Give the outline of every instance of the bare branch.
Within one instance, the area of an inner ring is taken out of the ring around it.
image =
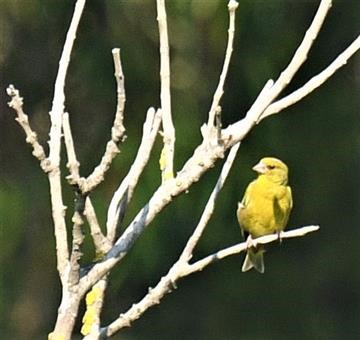
[[[80,178],[79,171],[79,167],[80,165],[76,157],[72,134],[69,119],[69,115],[66,111],[63,115],[63,127],[64,137],[68,161],[67,164],[70,173],[67,177],[69,183],[77,188],[78,192],[78,196],[81,191],[81,183],[85,180],[82,178]],[[90,227],[91,235],[93,239],[96,250],[99,253],[106,253],[110,248],[110,243],[103,234],[98,223],[95,211],[90,199],[90,197],[83,196],[85,200],[84,213],[88,222]],[[73,219],[76,218],[74,215]]]
[[[124,81],[124,77],[121,64],[120,53],[120,49],[114,48],[112,51],[115,71],[114,73],[117,84],[117,107],[114,122],[111,131],[111,140],[107,142],[106,149],[99,165],[94,170],[85,180],[81,181],[80,186],[81,192],[85,194],[94,190],[104,179],[105,173],[110,167],[113,160],[120,151],[118,145],[124,138],[125,129],[123,125],[123,116],[126,98],[125,96]]]
[[[243,242],[219,251],[207,257],[192,264],[184,263],[176,263],[154,288],[149,288],[148,294],[140,301],[132,305],[128,311],[120,315],[117,319],[107,326],[101,329],[101,338],[105,338],[114,334],[121,329],[130,326],[132,322],[139,318],[146,310],[155,305],[160,303],[160,301],[164,296],[172,291],[177,280],[181,278],[189,275],[197,271],[203,270],[207,266],[219,260],[231,255],[235,255],[247,250],[247,242]],[[319,226],[310,226],[283,232],[281,235],[282,239],[304,236],[308,233],[313,232],[319,229]],[[266,244],[278,240],[278,234],[271,234],[256,239],[256,244]],[[239,274],[240,272],[240,265],[239,267]]]
[[[280,75],[271,88],[264,95],[257,110],[250,110],[247,114],[252,121],[256,122],[259,120],[262,113],[291,81],[298,70],[306,60],[310,49],[319,32],[327,14],[332,4],[332,0],[322,0],[316,14],[301,43],[297,49],[293,57],[288,65]]]
[[[62,126],[62,122],[65,104],[65,95],[64,91],[65,81],[71,53],[80,19],[85,5],[85,0],[77,0],[75,7],[74,12],[66,38],[59,64],[55,85],[53,102],[50,114],[51,124],[49,146],[49,160],[51,169],[48,175],[50,186],[51,201],[57,252],[57,264],[63,288],[63,295],[54,330],[49,336],[49,339],[54,339],[61,338],[65,339],[70,338],[74,323],[79,300],[75,297],[71,299],[68,287],[68,275],[70,274],[69,257],[69,252],[67,240],[67,233],[65,219],[65,208],[63,204],[60,164],[60,157]]]
[[[116,144],[120,142],[124,137],[125,132],[125,128],[123,124],[123,120],[126,97],[125,94],[124,75],[122,69],[120,54],[120,49],[115,47],[112,51],[115,71],[114,75],[116,79],[117,87],[117,107],[114,121],[112,129],[112,139]]]
[[[213,213],[215,206],[215,202],[222,188],[234,161],[238,150],[240,146],[239,142],[232,147],[226,160],[224,164],[218,180],[215,187],[212,192],[203,212],[200,220],[198,224],[193,233],[189,239],[180,257],[179,261],[187,262],[191,259],[193,250],[199,241],[202,234],[209,220]]]
[[[79,185],[80,176],[79,172],[80,164],[77,159],[71,130],[69,118],[69,115],[66,111],[63,115],[63,124],[62,129],[63,127],[64,138],[68,161],[66,165],[69,170],[70,175],[66,177],[71,185]]]
[[[92,236],[94,242],[96,253],[100,255],[100,254],[104,254],[108,252],[112,245],[112,244],[108,239],[108,238],[104,236],[102,232],[98,221],[96,215],[94,208],[91,201],[89,197],[87,197],[86,200],[85,205],[85,209],[84,213],[86,217],[90,227],[91,236]]]
[[[357,52],[360,48],[360,36],[359,36],[326,68],[321,72],[315,76],[310,79],[307,83],[297,90],[277,101],[268,106],[261,116],[259,120],[260,121],[269,116],[277,113],[289,106],[293,105],[302,99],[313,91],[320,86],[340,68],[345,65],[350,57]]]
[[[229,247],[219,251],[191,264],[185,269],[181,275],[183,277],[195,272],[203,270],[207,266],[217,261],[229,256],[234,255],[247,250],[247,244],[248,243],[245,242]],[[292,238],[304,236],[309,233],[319,230],[320,227],[316,225],[313,225],[287,231],[281,232],[281,239]],[[255,247],[258,244],[265,244],[273,242],[279,239],[279,235],[275,234],[267,235],[254,239],[253,239]]]
[[[229,16],[228,40],[226,49],[225,58],[222,70],[217,88],[214,94],[212,104],[209,113],[208,124],[208,128],[211,129],[214,127],[214,122],[217,109],[224,91],[223,89],[229,66],[233,49],[233,44],[235,29],[235,12],[238,6],[238,2],[234,0],[230,0],[228,4]]]
[[[86,195],[103,181],[105,173],[109,168],[114,158],[119,152],[118,145],[124,138],[125,129],[123,123],[123,116],[126,98],[125,96],[124,77],[121,64],[120,53],[120,49],[114,48],[112,51],[115,71],[114,73],[117,84],[117,107],[114,121],[111,133],[111,139],[107,144],[106,150],[99,165],[94,170],[92,174],[85,179],[78,177],[76,183],[82,195]],[[104,294],[107,284],[107,278],[105,277],[98,282],[86,296],[87,308],[84,317],[84,324],[81,332],[89,337],[94,336],[99,326],[100,316],[100,312],[102,308]],[[85,213],[88,219],[97,255],[101,256],[107,252],[114,243],[104,236],[97,221],[94,209],[88,196],[85,203],[86,207]],[[77,224],[74,224],[73,235],[73,249],[71,259],[72,268],[71,273],[79,273],[78,261],[82,255],[80,249],[82,240],[79,236],[81,231]],[[76,213],[78,218],[82,217],[82,213]],[[92,304],[88,303],[88,299],[92,299]],[[72,280],[76,283],[79,281]]]
[[[82,228],[84,223],[83,212],[83,208],[76,208],[76,209],[72,218],[73,225],[72,230],[72,249],[70,257],[70,269],[67,284],[68,289],[77,285],[79,281],[80,275],[80,266],[79,262],[83,254],[81,249],[85,236]],[[81,198],[76,198],[81,200],[86,198],[80,197]]]
[[[317,37],[320,30],[327,14],[332,5],[332,0],[321,0],[319,7],[315,16],[302,41],[289,64],[286,68],[280,75],[278,79],[275,83],[272,89],[277,94],[288,85],[298,70],[306,60],[309,52],[313,43]]]
[[[46,158],[45,152],[43,148],[39,143],[37,138],[37,134],[31,129],[28,118],[27,114],[24,113],[23,108],[23,99],[20,95],[18,90],[12,85],[9,85],[7,89],[7,94],[11,97],[11,101],[7,105],[16,111],[17,115],[16,120],[25,132],[26,138],[26,142],[32,146],[33,150],[32,154],[40,161],[40,165],[43,171],[47,173],[50,169],[48,160]]]
[[[67,34],[59,64],[58,72],[56,77],[53,102],[52,109],[50,113],[51,123],[49,146],[50,150],[49,156],[49,160],[53,168],[58,168],[60,161],[61,135],[62,125],[62,117],[65,105],[65,92],[64,94],[65,81],[71,53],[76,36],[76,33],[79,23],[85,4],[85,0],[78,0],[76,3],[73,16]]]
[[[171,106],[170,81],[170,65],[169,50],[168,33],[166,12],[165,5],[165,0],[157,0],[157,17],[159,30],[160,50],[160,68],[161,90],[160,96],[162,113],[163,131],[163,137],[164,145],[160,165],[162,173],[162,180],[164,181],[173,178],[174,171],[173,167],[175,147],[175,130],[172,119]]]
[[[117,225],[121,221],[128,203],[129,203],[132,197],[134,189],[142,172],[146,165],[149,159],[151,151],[155,141],[161,121],[161,110],[155,112],[154,108],[149,108],[143,128],[143,133],[141,142],[135,159],[128,173],[114,194],[108,209],[107,222],[107,237],[110,241],[114,239]]]
[[[332,0],[322,0],[315,16],[302,41],[295,53],[289,64],[274,83],[273,80],[269,80],[263,90],[258,97],[255,102],[247,113],[245,118],[229,126],[222,134],[225,139],[231,139],[235,142],[242,140],[254,125],[260,120],[263,113],[267,108],[281,92],[290,82],[298,70],[305,61],[312,45],[318,34],[328,12],[332,4]],[[270,86],[272,82],[274,84]]]

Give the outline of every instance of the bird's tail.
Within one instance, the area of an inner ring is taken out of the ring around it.
[[[247,251],[246,257],[243,264],[242,268],[242,272],[245,272],[253,268],[255,268],[258,272],[263,273],[264,273],[264,266],[263,253],[266,251],[262,248],[258,248],[258,249],[253,248],[249,248]]]

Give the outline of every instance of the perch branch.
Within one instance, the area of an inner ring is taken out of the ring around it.
[[[213,130],[215,117],[217,112],[220,101],[224,91],[223,89],[227,74],[233,50],[233,45],[235,29],[235,12],[238,6],[238,2],[234,0],[230,0],[228,4],[229,15],[229,19],[228,38],[223,67],[220,77],[218,85],[214,94],[212,104],[209,113],[208,123],[207,125],[210,130],[209,133]]]
[[[107,326],[101,329],[101,338],[105,338],[111,336],[124,327],[129,327],[131,323],[140,317],[146,310],[155,305],[160,303],[160,301],[164,296],[172,291],[175,285],[176,281],[195,272],[202,270],[209,265],[215,262],[231,255],[235,255],[247,250],[247,242],[243,242],[233,246],[223,249],[200,260],[192,264],[187,263],[175,264],[164,277],[162,277],[158,284],[153,288],[149,288],[148,292],[141,301],[132,305],[130,309],[124,313],[120,315],[117,319]],[[282,239],[304,236],[308,233],[319,230],[319,226],[308,226],[284,232],[281,235]],[[277,234],[271,234],[256,239],[256,243],[261,244],[271,243],[279,239]]]
[[[173,167],[175,147],[175,130],[172,119],[170,85],[170,64],[169,51],[168,32],[166,11],[165,4],[165,0],[157,0],[157,18],[159,31],[160,51],[160,76],[161,84],[160,95],[162,115],[163,135],[163,142],[164,144],[160,160],[160,168],[162,172],[162,181],[163,181],[173,178],[174,171]]]
[[[245,242],[223,249],[200,260],[188,265],[188,266],[181,275],[181,277],[186,276],[197,271],[201,271],[207,266],[215,262],[231,255],[235,255],[243,251],[247,251],[247,246],[246,242]],[[309,233],[317,231],[320,227],[316,225],[307,226],[287,231],[281,232],[281,238],[292,238],[304,236]],[[273,242],[279,239],[279,235],[275,234],[266,235],[259,238],[252,240],[255,241],[254,247],[258,244],[264,244]]]

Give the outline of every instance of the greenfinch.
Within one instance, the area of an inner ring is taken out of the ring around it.
[[[242,271],[244,272],[254,268],[260,273],[264,273],[264,267],[263,254],[265,250],[263,246],[254,247],[250,246],[252,239],[269,234],[276,233],[280,236],[280,232],[285,228],[293,205],[291,189],[288,185],[288,167],[279,159],[271,157],[266,157],[261,159],[259,163],[252,168],[258,173],[258,177],[248,185],[241,203],[238,203],[237,215],[238,221],[244,237],[249,236],[248,240],[249,244],[245,260],[242,267]]]

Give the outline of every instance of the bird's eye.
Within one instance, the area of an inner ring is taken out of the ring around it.
[[[275,165],[269,165],[267,166],[270,170],[275,169]]]

